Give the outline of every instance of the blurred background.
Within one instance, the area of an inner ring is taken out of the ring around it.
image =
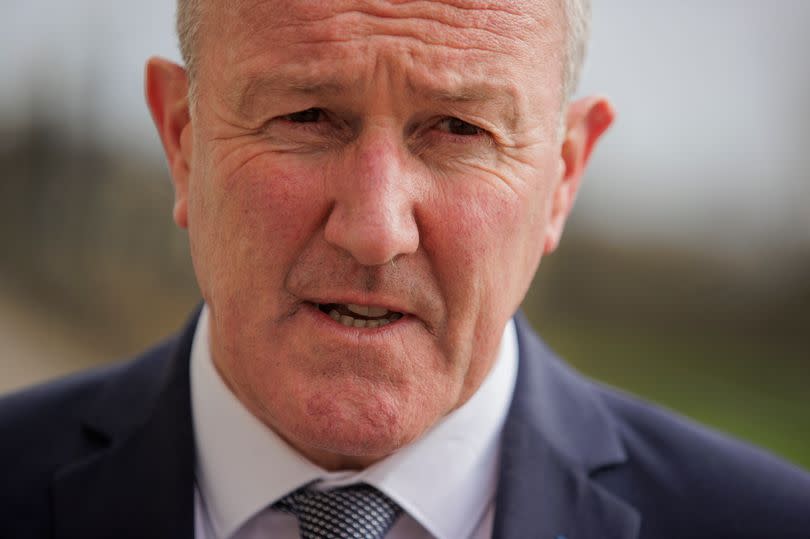
[[[802,0],[683,0],[679,1],[595,0],[594,35],[581,92],[611,95],[620,116],[596,154],[560,251],[544,261],[524,308],[547,341],[572,364],[592,376],[641,395],[712,426],[766,447],[810,469],[810,120],[809,3]],[[178,59],[171,0],[105,1],[4,0],[0,7],[0,241],[0,392],[129,355],[176,330],[199,299],[188,257],[187,239],[170,221],[172,195],[166,167],[142,97],[142,65],[151,53]]]

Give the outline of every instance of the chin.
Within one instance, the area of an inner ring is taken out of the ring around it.
[[[391,454],[416,439],[435,421],[434,414],[426,414],[426,410],[417,399],[412,399],[389,388],[369,387],[360,390],[354,382],[349,389],[333,382],[328,391],[314,393],[300,403],[301,407],[295,414],[288,414],[276,429],[283,436],[299,451],[318,464],[326,468],[345,467],[364,467]]]
[[[301,433],[303,439],[296,445],[301,453],[317,464],[327,469],[356,469],[363,468],[392,454],[415,438],[402,433],[362,428],[355,424],[349,425],[332,424],[328,431],[320,431],[310,428]]]

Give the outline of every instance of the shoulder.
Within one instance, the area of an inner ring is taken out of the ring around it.
[[[600,471],[593,476],[599,483],[641,510],[644,534],[650,537],[752,537],[795,538],[806,537],[810,528],[810,474],[761,450],[706,428],[666,410],[615,390],[594,384],[594,388],[612,417],[627,453],[627,461],[622,465]]]
[[[133,393],[136,388],[141,389],[160,374],[160,368],[168,356],[174,340],[164,342],[135,358],[81,372],[14,392],[0,397],[0,436],[6,442],[0,446],[0,456],[5,457],[16,447],[42,439],[58,439],[60,433],[74,430],[86,415],[93,412],[101,397],[120,386],[130,386]]]
[[[0,475],[3,479],[0,489],[0,520],[24,518],[25,514],[47,515],[49,488],[55,474],[75,461],[90,456],[109,441],[92,426],[92,419],[120,417],[121,423],[134,422],[142,399],[138,393],[148,393],[150,388],[157,387],[174,342],[170,340],[131,360],[87,371],[25,389],[0,397]]]
[[[524,421],[529,421],[541,435],[540,442],[553,446],[563,462],[582,473],[605,494],[617,498],[636,510],[641,518],[641,538],[669,539],[738,538],[807,539],[810,535],[810,474],[762,450],[700,425],[663,408],[592,381],[567,366],[539,339],[522,317],[517,317],[522,371],[516,387],[512,410]]]

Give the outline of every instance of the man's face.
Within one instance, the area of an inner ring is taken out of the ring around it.
[[[211,344],[215,365],[233,392],[260,419],[309,457],[327,467],[366,465],[413,440],[472,396],[492,366],[506,321],[518,307],[561,218],[558,193],[567,167],[558,135],[564,30],[559,2],[504,2],[500,8],[433,3],[253,1],[209,2],[199,46],[198,101],[178,139],[185,170],[172,166],[177,190],[176,219],[189,230],[193,261],[201,290],[211,312]]]

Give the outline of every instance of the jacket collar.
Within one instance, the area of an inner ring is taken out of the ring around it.
[[[189,370],[189,352],[199,310],[191,319],[179,337],[146,354],[142,359],[113,368],[117,371],[107,378],[91,413],[84,418],[82,425],[85,437],[100,448],[94,453],[79,456],[77,460],[57,472],[53,480],[54,537],[190,538],[194,528],[194,447],[190,407]]]
[[[500,483],[496,500],[496,512],[493,537],[504,538],[630,539],[637,536],[641,518],[637,511],[593,481],[592,476],[600,469],[621,465],[628,458],[611,416],[592,384],[562,364],[530,328],[524,316],[519,313],[516,317],[519,347],[519,368],[516,388],[508,418],[504,428]]]

